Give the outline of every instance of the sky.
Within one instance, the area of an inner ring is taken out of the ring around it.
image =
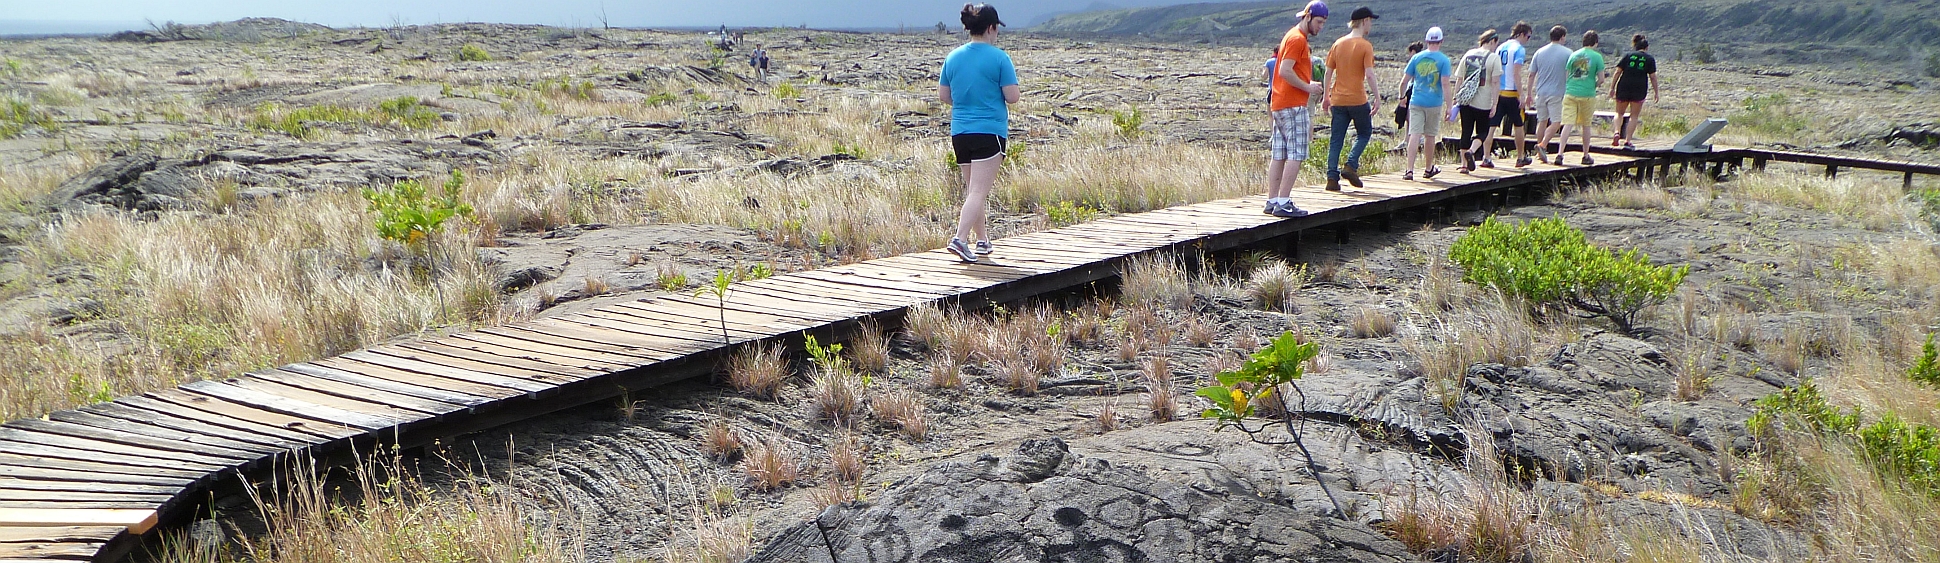
[[[55,0],[0,0],[0,21],[10,22],[12,27],[82,27],[121,24],[139,28],[144,20],[204,23],[251,17],[275,17],[336,27],[467,22],[519,23],[564,26],[599,26],[603,9],[608,24],[623,27],[806,26],[818,28],[864,28],[929,27],[940,21],[955,25],[962,0],[471,0],[464,1],[402,0]],[[1091,9],[1185,3],[1175,0],[989,0],[1011,27],[1022,27],[1047,14]]]

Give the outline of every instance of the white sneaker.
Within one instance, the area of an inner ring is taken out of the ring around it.
[[[988,240],[979,240],[974,245],[974,254],[979,256],[990,255],[993,251],[993,246]]]
[[[953,237],[946,247],[950,251],[958,255],[963,262],[974,263],[978,261],[975,253],[972,248],[961,240]]]

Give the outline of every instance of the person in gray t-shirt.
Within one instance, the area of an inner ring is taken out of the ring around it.
[[[1568,30],[1559,24],[1549,31],[1550,43],[1537,51],[1531,59],[1528,72],[1534,79],[1525,82],[1535,84],[1532,102],[1538,115],[1537,142],[1538,160],[1547,164],[1548,141],[1559,134],[1562,128],[1561,115],[1567,77],[1567,64],[1572,52],[1564,43]],[[1566,147],[1568,141],[1564,140],[1555,153],[1560,155]]]

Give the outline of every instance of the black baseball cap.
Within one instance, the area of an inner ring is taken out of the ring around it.
[[[1350,17],[1350,21],[1365,19],[1379,19],[1378,15],[1374,14],[1372,10],[1369,7],[1363,6],[1354,10]]]
[[[979,23],[991,25],[1009,26],[1000,20],[997,10],[994,7],[987,4],[979,4],[974,7],[978,10],[975,15]]]

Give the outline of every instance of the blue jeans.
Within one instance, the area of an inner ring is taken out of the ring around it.
[[[1356,139],[1347,160],[1347,167],[1359,171],[1360,160],[1371,138],[1372,133],[1370,104],[1363,104],[1354,106],[1335,106],[1331,107],[1330,141],[1328,146],[1327,177],[1331,180],[1337,180],[1341,177],[1340,154],[1346,139],[1347,132],[1345,125],[1351,121],[1355,129]]]

